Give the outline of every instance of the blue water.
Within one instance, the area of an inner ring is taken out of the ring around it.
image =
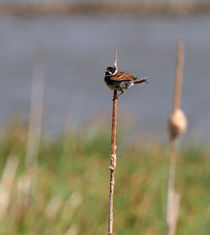
[[[184,138],[201,137],[210,139],[210,64],[210,18],[184,18],[180,19],[166,18],[161,19],[157,18],[149,19],[142,18],[114,19],[92,17],[92,18],[84,17],[80,18],[57,18],[23,19],[8,18],[0,19],[0,124],[5,126],[11,113],[15,112],[27,119],[29,114],[31,87],[34,65],[40,52],[45,57],[46,67],[46,79],[44,125],[45,132],[58,133],[63,129],[64,121],[69,118],[76,125],[82,120],[89,118],[94,122],[98,117],[110,117],[111,111],[112,92],[105,85],[103,79],[106,66],[113,64],[115,49],[119,52],[118,62],[120,69],[141,76],[148,75],[150,84],[137,86],[127,91],[119,100],[119,114],[123,120],[135,120],[135,126],[136,132],[145,132],[152,136],[159,136],[166,139],[166,121],[171,110],[177,46],[178,40],[183,40],[185,44],[185,59],[182,106],[189,120],[188,130]]]

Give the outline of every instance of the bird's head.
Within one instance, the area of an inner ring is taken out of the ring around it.
[[[107,75],[115,75],[117,73],[117,69],[113,67],[107,67],[106,71],[105,71]]]

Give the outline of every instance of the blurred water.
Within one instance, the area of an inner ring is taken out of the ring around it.
[[[140,85],[131,89],[121,96],[119,101],[120,105],[119,110],[121,116],[133,115],[137,121],[136,130],[145,130],[150,134],[166,138],[166,120],[171,110],[177,43],[180,39],[184,41],[186,54],[185,59],[182,106],[189,118],[189,126],[186,137],[195,136],[210,138],[210,127],[209,123],[210,115],[210,69],[209,65],[210,57],[210,18],[190,18],[174,19],[170,18],[158,19],[146,19],[142,18],[132,19],[84,18],[57,18],[25,19],[5,18],[0,20],[0,124],[5,125],[12,111],[17,112],[27,119],[30,108],[30,99],[32,76],[35,62],[40,51],[44,54],[46,62],[46,81],[44,127],[46,131],[58,133],[62,130],[64,121],[69,114],[75,124],[89,117],[95,120],[97,111],[103,116],[111,116],[111,107],[112,93],[105,85],[103,80],[105,67],[113,64],[115,49],[119,52],[119,66],[121,70],[133,73],[139,76],[146,75],[150,78],[151,85]]]

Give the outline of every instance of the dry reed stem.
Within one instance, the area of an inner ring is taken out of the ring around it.
[[[109,170],[110,168],[110,187],[109,204],[109,208],[108,227],[108,235],[114,235],[113,228],[113,208],[114,192],[114,188],[115,180],[114,175],[115,177],[116,159],[116,136],[117,118],[117,92],[118,91],[114,90],[113,98],[113,102],[112,121],[112,127],[111,144],[111,148],[110,165]],[[117,52],[116,50],[115,57],[115,61],[114,66],[117,70],[118,69],[117,62]]]
[[[171,115],[169,119],[170,151],[169,168],[168,185],[167,208],[167,230],[166,235],[175,235],[176,231],[178,212],[180,199],[179,195],[175,193],[175,179],[176,157],[176,141],[179,136],[186,130],[187,121],[183,112],[180,108],[181,98],[182,78],[184,59],[184,47],[183,43],[179,43],[178,47],[176,67],[176,71],[174,91],[173,110]]]
[[[19,161],[18,161],[17,157],[11,156],[7,159],[6,165],[3,172],[0,184],[0,220],[2,220],[6,214],[10,201],[10,195],[12,188],[13,183],[15,176],[18,164]]]
[[[174,221],[172,229],[172,234],[175,234],[177,225],[178,218],[178,214],[180,202],[180,195],[178,193],[174,193],[174,209],[173,207],[174,211]]]
[[[25,163],[26,173],[19,179],[17,191],[17,199],[14,208],[14,215],[16,224],[19,224],[25,216],[27,212],[30,207],[32,197],[32,193],[34,189],[35,183],[34,185],[36,171],[37,167],[37,161],[39,150],[41,135],[42,119],[43,113],[44,107],[43,109],[44,93],[44,65],[43,61],[40,57],[39,60],[34,69],[34,73],[32,82],[31,105],[29,124],[28,140],[27,142]]]
[[[45,210],[45,214],[48,222],[50,223],[48,224],[52,224],[55,223],[56,220],[59,214],[63,207],[64,203],[64,201],[62,197],[60,196],[53,196],[55,197],[51,198],[46,206]]]
[[[176,157],[176,141],[174,137],[170,142],[170,152],[169,169],[168,188],[167,208],[167,235],[175,235],[177,220],[178,214],[178,210],[180,198],[181,197],[177,194],[176,194],[174,190],[175,186],[175,177]]]
[[[113,208],[114,190],[114,185],[115,181],[114,176],[115,176],[116,160],[116,137],[117,113],[117,91],[114,91],[113,100],[113,104],[112,123],[112,127],[111,146],[111,151],[110,168],[109,166],[110,172],[110,188],[109,207],[109,211],[108,228],[108,235],[113,235]]]
[[[173,112],[178,109],[179,109],[181,100],[181,93],[182,85],[183,75],[184,57],[184,46],[182,42],[180,42],[178,46],[177,60],[176,65],[176,70],[175,83],[174,94],[173,111]]]
[[[43,112],[44,87],[44,69],[42,61],[39,61],[37,65],[34,70],[34,74],[32,84],[31,105],[30,117],[29,122],[29,130],[27,146],[26,153],[26,162],[25,162],[27,171],[32,169],[30,168],[35,168],[37,164],[37,159],[39,148],[41,133],[42,120]]]
[[[63,234],[66,235],[78,235],[79,233],[79,227],[78,226],[74,224],[75,225],[73,225]]]
[[[30,176],[29,178],[27,173],[22,175],[18,178],[16,192],[16,197],[14,205],[12,209],[12,217],[13,221],[16,225],[18,227],[21,222],[26,215],[28,211],[30,205],[31,195],[31,186],[32,182]]]

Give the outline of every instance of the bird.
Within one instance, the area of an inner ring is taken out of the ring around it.
[[[119,72],[117,67],[107,67],[105,73],[105,75],[104,80],[106,84],[111,90],[115,90],[120,91],[120,94],[116,96],[118,97],[124,93],[127,89],[135,85],[135,84],[144,83],[150,83],[147,81],[147,77],[143,77],[140,79],[138,79],[135,75],[128,73],[120,71]]]

